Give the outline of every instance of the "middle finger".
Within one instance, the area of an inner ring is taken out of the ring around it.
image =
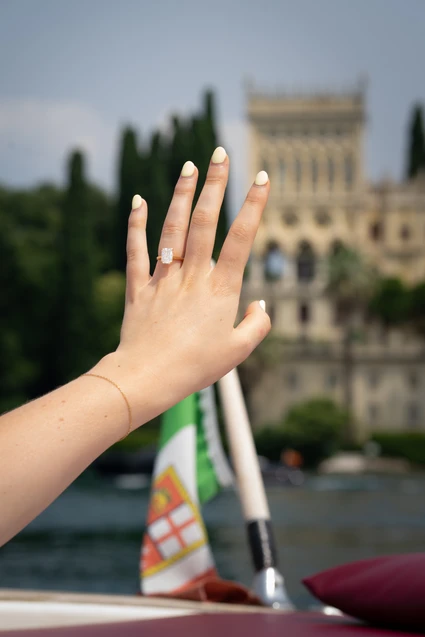
[[[228,179],[229,161],[226,151],[221,147],[217,147],[213,153],[205,182],[194,211],[192,217],[187,240],[184,268],[194,266],[197,270],[201,266],[209,270],[215,239],[218,218],[223,200]]]

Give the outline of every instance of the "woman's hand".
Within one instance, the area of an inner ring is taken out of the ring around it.
[[[223,148],[217,148],[213,154],[204,186],[191,218],[191,210],[199,172],[191,162],[184,164],[163,227],[159,248],[173,248],[174,256],[183,256],[184,260],[165,265],[159,260],[151,277],[146,240],[147,204],[137,194],[133,200],[133,209],[129,218],[127,249],[127,282],[125,312],[122,327],[120,344],[116,352],[102,360],[93,371],[104,373],[117,382],[127,394],[135,414],[136,427],[195,391],[212,384],[244,360],[269,332],[270,320],[258,301],[253,303],[247,309],[244,319],[235,327],[243,274],[269,193],[269,182],[266,172],[259,173],[228,233],[216,266],[210,266],[218,219],[228,179],[229,160]],[[141,400],[141,387],[148,390],[152,404],[147,405],[145,391]]]

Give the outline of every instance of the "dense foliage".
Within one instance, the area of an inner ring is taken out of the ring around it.
[[[425,432],[377,432],[371,435],[371,439],[378,443],[380,447],[380,453],[384,456],[405,458],[414,464],[425,465]]]
[[[293,406],[288,412],[283,422],[261,430],[255,435],[256,448],[259,454],[273,461],[280,461],[282,452],[286,449],[292,449],[297,451],[302,455],[305,466],[310,467],[315,466],[322,460],[337,451],[340,445],[343,431],[349,418],[348,413],[328,398],[316,398]]]

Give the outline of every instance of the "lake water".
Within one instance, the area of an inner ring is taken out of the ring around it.
[[[413,475],[400,477],[336,477],[310,476],[302,488],[269,488],[268,495],[280,559],[280,569],[286,579],[289,594],[296,604],[304,607],[314,602],[300,582],[302,578],[325,568],[353,560],[391,553],[425,551],[425,475]],[[117,481],[107,481],[86,473],[26,529],[0,550],[0,587],[130,594],[138,592],[138,567],[140,546],[149,496],[149,487],[131,489]],[[218,568],[222,577],[237,580],[249,586],[252,578],[252,571],[238,499],[234,492],[224,492],[204,507],[204,516]]]

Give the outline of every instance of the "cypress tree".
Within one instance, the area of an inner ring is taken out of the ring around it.
[[[63,383],[86,371],[93,363],[93,336],[96,329],[93,293],[94,285],[96,256],[93,235],[93,224],[89,203],[89,191],[84,174],[84,158],[80,152],[74,152],[70,158],[68,172],[68,184],[64,198],[60,246],[59,288],[58,293],[56,354],[57,366],[57,383]]]
[[[172,191],[174,184],[172,186],[169,176],[168,154],[166,144],[160,133],[156,132],[152,138],[149,151],[144,159],[145,169],[144,171],[146,179],[145,191],[149,209],[147,225],[147,242],[150,261],[151,274],[155,268],[159,244],[162,228],[171,198]]]
[[[126,244],[128,225],[128,218],[130,213],[132,197],[137,193],[143,189],[140,187],[142,183],[142,162],[137,147],[137,137],[135,132],[132,128],[127,128],[123,131],[119,162],[119,180],[117,210],[114,239],[115,245],[115,266],[117,270],[125,272],[126,266]],[[139,193],[145,197],[144,192]]]
[[[206,91],[204,98],[204,116],[208,139],[208,144],[210,148],[210,154],[219,143],[218,138],[216,117],[215,98],[212,91]],[[229,185],[228,185],[221,210],[220,216],[218,222],[213,257],[217,259],[226,236],[229,227],[228,194]]]
[[[410,140],[408,153],[407,170],[407,178],[411,179],[415,177],[421,170],[425,170],[425,136],[424,132],[422,108],[419,104],[413,109],[410,131]]]

